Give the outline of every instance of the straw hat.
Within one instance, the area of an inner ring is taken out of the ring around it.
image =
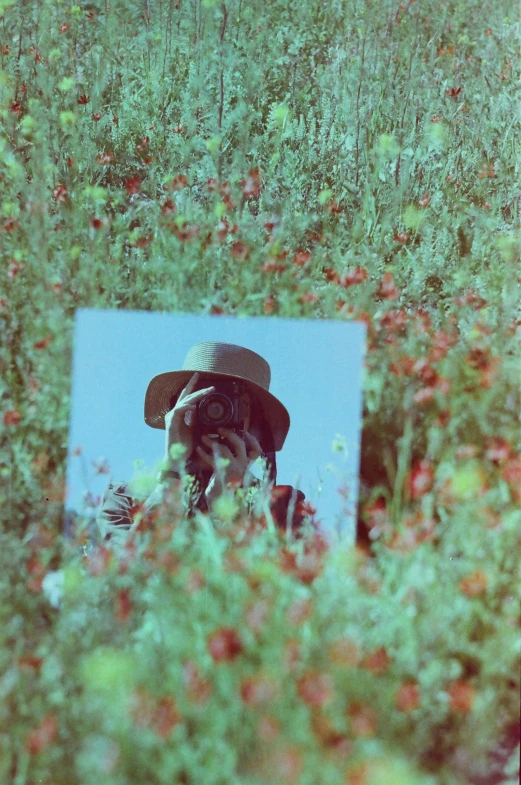
[[[253,351],[237,345],[219,342],[207,341],[195,345],[188,351],[181,370],[167,372],[157,375],[150,381],[145,395],[144,416],[146,424],[154,428],[165,429],[164,415],[170,410],[170,399],[184,388],[196,371],[205,376],[231,377],[243,380],[262,406],[264,415],[273,433],[275,451],[281,450],[290,427],[290,417],[286,408],[269,390],[271,375],[270,367],[266,360]]]

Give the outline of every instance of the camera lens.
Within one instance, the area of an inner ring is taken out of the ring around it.
[[[233,418],[233,405],[230,399],[225,395],[221,393],[213,393],[203,398],[199,405],[199,415],[201,420],[205,425],[218,426],[222,426],[228,423]]]

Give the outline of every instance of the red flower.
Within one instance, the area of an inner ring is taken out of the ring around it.
[[[470,305],[474,306],[474,310],[479,310],[487,305],[487,300],[478,295],[474,290],[470,289],[463,296],[459,296],[453,299],[454,304],[461,306]]]
[[[391,309],[380,318],[380,326],[390,333],[399,333],[404,331],[408,322],[408,313],[403,309]]]
[[[495,178],[496,176],[494,168],[494,163],[493,162],[489,163],[484,163],[478,174],[478,178],[482,179],[487,178]]]
[[[31,671],[39,671],[45,659],[36,656],[32,654],[27,654],[18,657],[18,664],[19,668],[24,669]]]
[[[415,681],[411,682],[406,682],[401,685],[396,695],[396,706],[398,710],[407,713],[418,708],[420,704],[420,695],[418,685]]]
[[[433,485],[434,477],[434,471],[429,460],[425,459],[416,462],[413,466],[408,475],[407,485],[409,494],[412,499],[418,499],[431,490]]]
[[[362,655],[359,644],[348,638],[341,638],[332,642],[329,646],[329,657],[331,661],[338,665],[346,667],[355,667],[360,663]]]
[[[311,615],[313,608],[313,601],[309,597],[308,599],[298,600],[295,601],[286,612],[286,619],[290,624],[299,625]]]
[[[327,211],[331,214],[340,214],[343,210],[343,208],[337,204],[334,200],[330,200],[327,205],[326,207]]]
[[[293,263],[298,266],[302,267],[310,260],[312,255],[309,251],[304,250],[300,250],[295,253],[293,259]]]
[[[297,299],[302,303],[307,303],[311,304],[315,303],[319,299],[317,294],[316,293],[311,291],[307,291]]]
[[[190,595],[194,594],[201,589],[206,585],[206,580],[204,575],[201,571],[195,568],[189,572],[186,582],[186,592]]]
[[[451,335],[445,331],[441,330],[434,333],[432,341],[433,341],[432,348],[430,352],[430,362],[438,362],[446,356],[448,349],[457,343],[457,337]]]
[[[273,313],[276,303],[276,299],[272,296],[270,295],[265,299],[264,304],[264,313],[269,314]]]
[[[387,531],[390,525],[390,521],[388,512],[386,502],[384,497],[379,497],[370,505],[365,505],[363,512],[363,518],[369,530],[369,538],[372,540],[377,539],[383,533]]]
[[[85,105],[90,102],[90,97],[85,94],[83,94],[79,96],[78,101],[77,101],[79,105]]]
[[[258,167],[253,168],[255,169],[250,170],[247,178],[242,181],[242,194],[248,199],[259,196],[261,181]]]
[[[171,734],[176,725],[180,723],[182,719],[176,707],[175,699],[170,696],[164,696],[158,699],[148,694],[144,689],[139,688],[134,692],[133,699],[133,705],[131,711],[134,721],[140,726],[149,727],[159,736],[166,740]]]
[[[102,545],[101,544],[94,552],[90,554],[86,562],[88,571],[91,576],[100,576],[105,574],[113,560],[115,554],[111,550]]]
[[[241,683],[240,692],[241,697],[244,703],[253,707],[258,707],[271,702],[277,694],[277,690],[272,681],[260,674],[255,676],[249,676],[244,678]]]
[[[91,115],[93,121],[97,122],[101,119],[102,115],[101,113],[97,112]]]
[[[335,749],[341,754],[348,755],[351,747],[351,742],[335,728],[329,717],[316,707],[311,707],[311,729],[315,735],[325,747]]]
[[[477,570],[468,575],[459,582],[459,586],[462,593],[469,597],[479,596],[486,591],[488,583],[487,578],[483,571]]]
[[[361,665],[364,669],[368,670],[375,675],[381,675],[388,669],[391,661],[384,647],[380,647],[364,657]]]
[[[351,704],[347,711],[347,715],[350,721],[351,731],[355,737],[371,737],[376,734],[378,722],[378,717],[375,711],[368,705],[358,701]]]
[[[51,343],[54,338],[54,335],[50,334],[52,335],[50,335],[35,342],[33,345],[34,348],[40,350],[46,349],[50,343]]]
[[[280,561],[281,567],[284,571],[294,573],[296,578],[306,585],[310,585],[323,570],[323,562],[322,557],[329,547],[327,541],[320,533],[316,533],[312,539],[306,542],[302,556],[297,561],[297,555],[284,548],[282,549]],[[305,507],[305,504],[300,504],[301,508]]]
[[[299,780],[303,767],[303,763],[302,754],[295,744],[284,748],[279,748],[270,753],[267,767],[268,781],[273,781],[287,783],[287,785],[295,785]]]
[[[247,626],[254,631],[259,631],[264,625],[269,617],[270,611],[269,603],[264,598],[259,600],[255,601],[247,607],[245,614],[245,621]]]
[[[161,211],[162,215],[166,215],[174,213],[176,210],[176,206],[174,202],[170,199],[166,199],[161,206]]]
[[[233,243],[231,247],[231,253],[233,257],[239,259],[244,260],[248,258],[249,254],[249,248],[243,243],[239,241]]]
[[[18,424],[21,418],[20,412],[16,409],[12,409],[4,412],[3,419],[4,425],[9,426]]]
[[[343,287],[346,288],[353,285],[362,283],[366,281],[368,276],[367,270],[363,267],[357,266],[354,271],[348,273],[342,276],[338,283]]]
[[[340,283],[340,277],[337,271],[330,267],[323,267],[322,270],[328,282]]]
[[[491,440],[490,444],[485,453],[486,457],[495,464],[500,464],[507,460],[511,454],[511,445],[505,439],[496,437]]]
[[[132,611],[133,607],[131,599],[130,588],[123,588],[118,594],[116,599],[115,614],[117,621],[122,624],[127,621]]]
[[[301,643],[296,639],[293,638],[286,641],[284,648],[284,655],[283,659],[285,668],[291,673],[294,673],[302,657]]]
[[[139,193],[141,189],[141,185],[142,181],[138,176],[134,176],[126,179],[124,184],[125,190],[126,188],[128,194],[131,195]]]
[[[140,141],[142,142],[136,142],[136,150],[139,152],[143,152],[147,150],[149,144],[150,138],[147,136]]]
[[[196,663],[192,661],[186,661],[183,665],[183,681],[187,690],[187,694],[191,701],[198,704],[202,704],[206,703],[213,691],[212,683],[208,679],[201,677]]]
[[[200,227],[196,225],[189,226],[185,220],[180,228],[174,224],[169,224],[169,227],[173,225],[173,231],[177,238],[181,241],[185,241],[189,240],[194,239],[199,235]]]
[[[17,276],[20,271],[24,267],[23,263],[19,262],[16,260],[12,260],[10,263],[7,274],[8,278],[12,280]]]
[[[509,459],[503,466],[501,474],[503,478],[509,486],[514,499],[519,502],[521,499],[521,459],[518,455]]]
[[[17,221],[16,222],[13,218],[9,218],[5,221],[3,229],[8,232],[10,231],[14,231],[19,225]]]
[[[321,707],[331,701],[334,696],[334,683],[331,674],[314,671],[308,671],[297,680],[297,693],[308,706]]]
[[[261,267],[261,272],[266,273],[271,272],[275,272],[279,273],[284,272],[287,268],[286,264],[281,264],[277,262],[275,258],[269,258]]]
[[[435,391],[433,387],[423,387],[418,390],[413,396],[413,402],[419,405],[422,405],[428,402],[434,398]]]
[[[68,193],[66,185],[60,183],[53,191],[53,199],[63,203],[67,200]]]
[[[445,94],[451,97],[455,97],[460,94],[461,90],[461,87],[457,87],[455,88],[454,87],[447,89],[445,92]]]
[[[400,232],[402,233],[395,233],[393,237],[394,240],[400,244],[404,244],[408,242],[409,238],[408,234],[404,232]]]
[[[228,661],[236,658],[243,650],[243,644],[241,639],[235,629],[231,627],[223,627],[209,637],[209,650],[212,657],[215,662]]]
[[[30,755],[35,755],[39,754],[50,746],[55,739],[58,733],[58,724],[55,714],[46,714],[37,728],[29,732],[26,738],[25,746],[27,751]]]
[[[464,678],[451,683],[448,687],[447,691],[450,698],[450,708],[456,713],[469,713],[472,709],[473,704],[476,692],[475,688],[468,682]]]
[[[176,708],[175,700],[173,697],[165,696],[160,698],[154,710],[151,724],[157,735],[166,740],[171,735],[172,731],[182,720],[182,719]]]
[[[393,275],[389,272],[385,272],[381,279],[376,293],[378,297],[387,300],[395,300],[399,298],[400,292],[398,288],[396,287]]]
[[[97,162],[101,165],[108,165],[114,161],[114,157],[113,153],[109,151],[110,152],[104,152],[96,157]],[[129,193],[136,193],[139,191],[130,191],[129,189]],[[134,180],[138,180],[138,178],[134,178]],[[128,191],[128,187],[126,185],[127,189]]]

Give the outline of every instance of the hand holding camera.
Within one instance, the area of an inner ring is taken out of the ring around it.
[[[229,462],[222,472],[224,484],[230,483],[236,486],[241,485],[250,466],[262,453],[262,449],[257,439],[247,431],[244,432],[244,439],[232,430],[224,428],[217,428],[219,435],[227,438],[231,445],[232,449],[206,436],[201,437],[205,447],[211,451],[207,453],[201,446],[197,446],[196,450],[202,461],[214,470],[207,489],[207,500],[212,491],[219,491],[223,484],[216,468],[216,458],[226,458]]]
[[[183,459],[177,462],[185,461],[190,457],[194,446],[193,426],[197,402],[216,389],[212,386],[196,392],[192,392],[199,378],[199,373],[195,373],[186,386],[181,392],[175,406],[165,416],[165,458],[167,465],[171,465],[172,459],[170,449],[173,444],[180,444],[185,448],[186,452]]]

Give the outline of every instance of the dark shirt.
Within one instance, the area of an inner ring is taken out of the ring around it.
[[[135,510],[139,509],[146,513],[155,505],[148,500],[143,504],[137,504],[130,494],[128,482],[110,482],[103,495],[99,511],[96,518],[103,540],[124,541],[126,537],[126,533],[131,527]],[[271,489],[270,511],[276,525],[281,529],[286,530],[289,507],[294,504],[293,515],[290,525],[292,531],[298,531],[304,520],[303,504],[305,497],[303,492],[289,485],[276,485]],[[190,505],[187,514],[189,518],[194,516],[196,508],[206,513],[208,509],[205,495],[201,492]],[[255,486],[260,485],[259,481],[255,479],[250,485]]]

